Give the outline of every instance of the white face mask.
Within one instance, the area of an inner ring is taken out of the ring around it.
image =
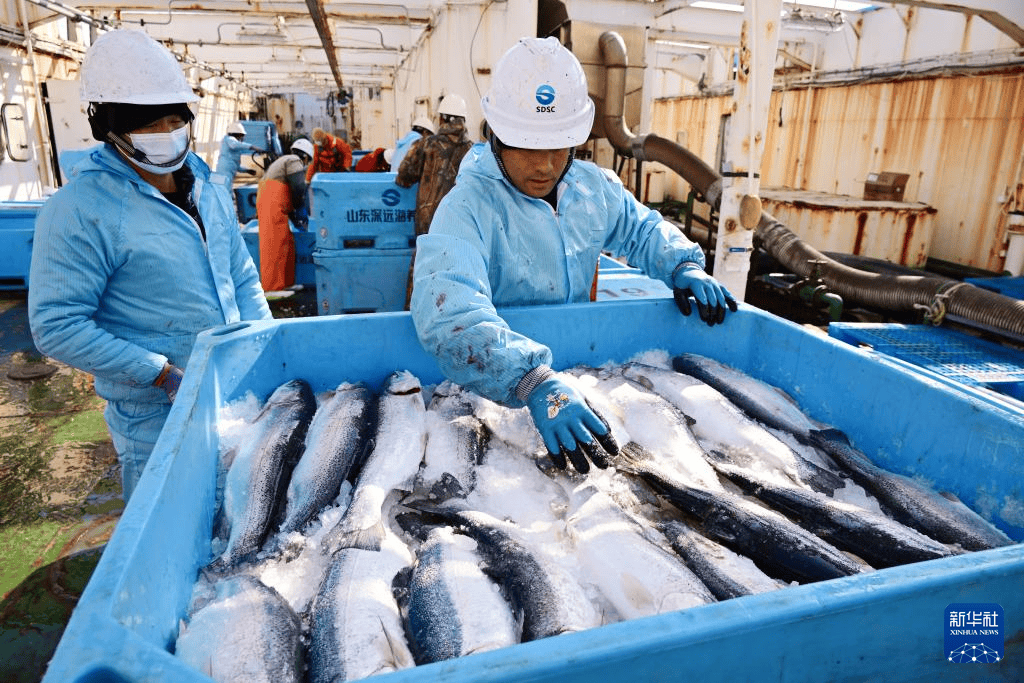
[[[132,160],[136,165],[155,174],[167,174],[179,169],[184,163],[190,138],[190,126],[187,125],[168,133],[135,133],[128,135],[132,145],[146,156],[147,162]]]

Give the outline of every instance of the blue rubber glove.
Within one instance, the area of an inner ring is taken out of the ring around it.
[[[168,397],[173,404],[183,376],[183,371],[178,367],[168,363],[154,384],[164,390]]]
[[[601,470],[609,465],[608,455],[617,455],[618,448],[607,423],[589,404],[581,392],[567,383],[556,374],[537,385],[528,396],[526,402],[534,422],[555,465],[561,469],[567,469],[567,458],[579,473],[589,473],[591,462]]]
[[[695,300],[699,316],[709,326],[724,322],[726,308],[734,313],[737,309],[737,303],[728,290],[720,283],[709,275],[697,264],[685,264],[677,268],[673,276],[674,299],[681,313],[687,316],[691,315],[692,309],[689,297],[692,296]]]

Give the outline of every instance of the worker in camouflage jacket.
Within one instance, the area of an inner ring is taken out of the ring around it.
[[[415,219],[415,232],[417,236],[427,233],[436,208],[442,199],[454,185],[461,161],[472,145],[467,135],[465,124],[467,109],[465,101],[460,95],[448,94],[441,100],[439,107],[440,126],[437,133],[422,138],[414,143],[399,167],[395,181],[400,186],[408,188],[418,183]],[[408,309],[412,286],[412,264],[410,264],[406,301],[406,309]]]

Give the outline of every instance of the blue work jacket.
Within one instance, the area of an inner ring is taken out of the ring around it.
[[[185,369],[198,332],[224,324],[272,317],[229,198],[222,185],[210,182],[210,168],[192,152],[185,160],[195,177],[193,197],[206,230],[205,242],[196,222],[140,177],[110,144],[95,147],[71,172],[71,180],[44,203],[37,216],[30,274],[29,319],[35,344],[42,353],[94,375],[96,394],[109,401],[168,403],[166,393],[152,385],[166,361]]]
[[[478,143],[464,156],[455,185],[438,206],[428,233],[417,238],[413,290],[410,308],[420,342],[448,378],[502,404],[518,407],[523,403],[515,396],[515,388],[525,374],[539,365],[553,363],[549,348],[509,329],[496,307],[588,301],[601,251],[621,257],[671,288],[673,269],[683,261],[704,265],[703,251],[655,211],[638,202],[614,175],[589,162],[575,160],[557,188],[557,213],[546,201],[523,194],[504,177],[488,144]]]
[[[248,152],[256,151],[260,148],[240,140],[230,135],[225,135],[222,140],[216,167],[216,173],[225,178],[225,184],[230,188],[240,168],[242,155]]]

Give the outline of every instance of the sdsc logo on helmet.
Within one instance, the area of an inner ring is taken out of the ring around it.
[[[545,112],[555,112],[555,107],[553,103],[555,99],[555,89],[550,84],[543,84],[537,87],[535,95],[536,99],[539,104],[536,108],[536,112],[540,113]]]

